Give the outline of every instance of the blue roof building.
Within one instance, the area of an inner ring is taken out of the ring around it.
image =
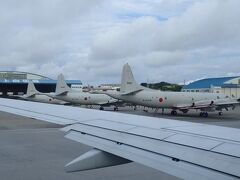
[[[233,97],[240,97],[240,76],[235,76],[233,77],[225,77],[213,78],[209,78],[203,79],[196,81],[184,86],[182,89],[183,92],[210,92],[223,93],[229,95]]]
[[[26,93],[28,82],[32,80],[35,85],[37,90],[41,92],[54,92],[56,86],[57,80],[52,79],[44,76],[32,73],[15,71],[0,71],[0,96],[7,96],[10,94],[14,94],[14,95]],[[70,86],[81,86],[82,82],[79,80],[66,80],[66,83]]]

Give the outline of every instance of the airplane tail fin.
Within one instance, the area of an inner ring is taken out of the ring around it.
[[[55,94],[58,95],[66,94],[67,92],[71,91],[71,88],[66,84],[65,79],[63,75],[64,74],[60,74],[59,76],[58,74],[58,78],[56,86]]]
[[[127,64],[126,63],[123,67],[122,74],[121,85],[120,89],[120,93],[124,94],[128,94],[133,93],[140,91],[144,89],[145,88],[141,86],[136,82],[132,73],[131,67]]]
[[[31,81],[29,81],[27,89],[27,94],[25,94],[29,97],[34,96],[38,93],[40,92],[38,91],[37,91],[35,87],[33,82]]]

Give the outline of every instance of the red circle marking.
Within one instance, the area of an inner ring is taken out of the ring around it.
[[[162,103],[163,102],[163,98],[159,98],[159,102]]]

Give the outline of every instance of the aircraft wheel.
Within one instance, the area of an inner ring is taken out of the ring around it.
[[[218,115],[221,116],[223,115],[223,112],[219,112]]]
[[[100,110],[104,110],[104,107],[100,106],[99,110],[100,108]]]
[[[205,119],[207,116],[208,118],[208,113],[206,111],[204,114]]]
[[[114,107],[114,111],[118,111],[118,107]]]
[[[171,115],[177,115],[177,111],[173,110],[171,111]]]
[[[186,110],[181,111],[183,112],[183,114],[187,114],[188,112],[187,108]]]

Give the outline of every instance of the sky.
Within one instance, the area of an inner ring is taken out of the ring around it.
[[[113,0],[22,0],[0,0],[0,71],[11,70],[30,72],[40,74],[55,79],[59,73],[63,73],[67,79],[79,79],[85,84],[120,83],[122,67],[125,63],[129,63],[132,68],[135,78],[139,82],[147,82],[151,83],[163,81],[178,83],[188,82],[198,79],[211,77],[235,76],[240,75],[240,0]]]

